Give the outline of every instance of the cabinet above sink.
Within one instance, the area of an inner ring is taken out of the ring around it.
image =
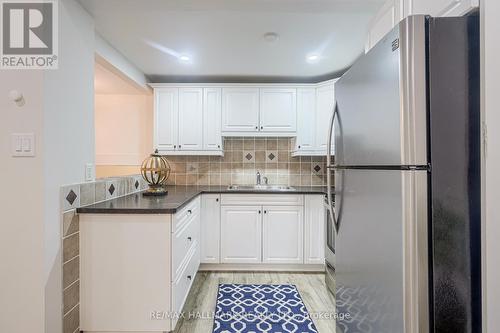
[[[303,156],[326,155],[327,128],[334,101],[334,80],[313,84],[177,84],[173,83],[163,84],[150,84],[154,89],[154,148],[164,155],[217,155],[222,156],[224,152],[223,137],[292,137],[294,142],[293,156]]]

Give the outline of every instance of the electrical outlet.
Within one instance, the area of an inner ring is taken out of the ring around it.
[[[89,163],[87,163],[85,167],[85,180],[88,181],[93,181],[94,179],[94,169],[93,164]]]

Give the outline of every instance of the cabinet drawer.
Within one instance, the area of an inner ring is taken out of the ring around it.
[[[182,268],[181,265],[186,258],[191,247],[195,244],[199,244],[200,230],[200,214],[195,214],[189,218],[187,223],[182,224],[182,226],[173,234],[172,241],[172,280],[175,280],[181,272]]]
[[[282,205],[303,206],[303,195],[297,194],[221,194],[221,204],[224,205]]]
[[[195,218],[195,217],[200,215],[201,206],[200,195],[190,202],[184,207],[175,214],[172,229],[172,233],[176,233],[178,229],[182,229],[185,224],[190,223],[191,219]]]
[[[172,311],[179,313],[182,309],[199,267],[200,260],[199,259],[199,246],[196,242],[190,249],[188,257],[189,259],[184,261],[182,265],[182,270],[177,279],[172,282]],[[172,328],[174,328],[176,323],[175,319],[172,324]]]

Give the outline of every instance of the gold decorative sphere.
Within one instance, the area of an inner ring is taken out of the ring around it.
[[[144,160],[141,166],[141,173],[144,180],[149,184],[149,189],[143,195],[164,195],[168,193],[165,188],[165,184],[170,175],[171,168],[166,158],[158,153],[157,149],[154,154],[152,154]]]

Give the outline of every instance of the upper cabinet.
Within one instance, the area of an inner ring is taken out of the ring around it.
[[[297,94],[298,125],[297,134],[294,147],[293,156],[325,156],[327,151],[328,134],[330,121],[332,116],[335,99],[334,88],[334,81],[318,85],[315,89],[305,88],[298,89]],[[334,152],[334,144],[332,140],[332,152]]]
[[[451,16],[460,16],[465,14],[469,12],[474,8],[479,6],[479,0],[405,0],[405,11],[410,15],[422,14],[429,15],[436,17]]]
[[[404,0],[388,0],[377,13],[373,19],[369,27],[368,33],[365,45],[365,51],[367,52],[375,45],[395,26],[404,18],[404,3],[403,5]]]
[[[296,133],[297,113],[296,108],[296,89],[284,88],[261,88],[240,87],[236,88],[224,88],[222,92],[222,131],[224,136],[294,136]]]
[[[295,148],[293,154],[306,156],[325,155],[329,120],[330,120],[334,103],[334,80],[315,84],[226,84],[219,86],[212,84],[193,85],[189,84],[150,84],[154,89],[155,98],[154,113],[154,148],[164,155],[223,155],[223,136],[264,137],[288,137],[295,138]]]
[[[154,141],[155,149],[162,151],[171,151],[177,149],[178,118],[178,88],[162,88],[160,89],[155,89],[154,124]]]
[[[221,110],[221,89],[193,87],[183,87],[179,88],[155,88],[154,125],[154,148],[163,154],[170,155],[222,155],[222,137],[220,124]]]
[[[453,16],[461,16],[471,11],[479,6],[478,0],[387,0],[373,19],[369,27],[365,47],[366,53],[391,30],[395,26],[403,19],[408,16],[422,14],[436,17]]]
[[[216,151],[222,149],[221,121],[222,88],[204,88],[203,105],[203,149],[206,151],[212,150]]]
[[[296,132],[297,117],[296,100],[296,89],[263,88],[265,89],[260,89],[260,131],[265,132],[286,132],[291,133]]]
[[[223,88],[222,93],[222,132],[259,132],[259,88]]]
[[[179,91],[178,132],[178,148],[181,150],[203,150],[203,88],[180,88]]]

